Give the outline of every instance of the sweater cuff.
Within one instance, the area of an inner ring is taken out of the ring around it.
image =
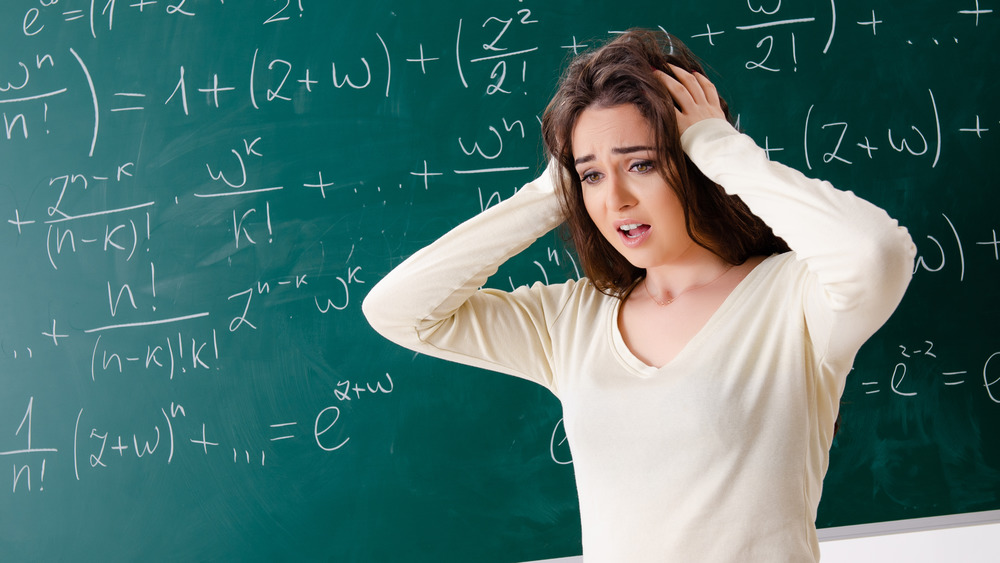
[[[564,221],[565,217],[556,193],[561,168],[555,159],[551,159],[546,168],[538,177],[523,186],[517,193],[527,198],[527,194],[537,194],[539,199],[545,202],[544,211],[540,208],[530,210],[530,214],[533,216],[532,221],[538,221],[542,217],[546,218],[542,221],[549,225],[546,230],[550,230]]]
[[[720,118],[708,118],[700,121],[692,125],[682,134],[680,139],[682,147],[685,153],[689,155],[701,145],[707,143],[726,137],[741,134],[727,120]]]

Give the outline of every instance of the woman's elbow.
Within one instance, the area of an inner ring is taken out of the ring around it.
[[[891,301],[892,309],[896,307],[902,298],[913,274],[916,248],[906,228],[897,226],[885,235],[871,238],[868,255],[870,262],[869,271],[875,276],[875,281],[881,289],[881,299],[885,301]]]
[[[389,296],[381,284],[376,284],[369,292],[363,300],[361,306],[363,314],[369,325],[378,333],[391,340],[394,339],[390,336],[394,331],[394,327],[398,327],[398,319],[394,319],[391,314],[392,308],[390,301]]]
[[[914,264],[916,253],[916,247],[906,227],[899,226],[883,243],[882,254],[887,267],[893,270],[893,275],[902,285],[905,290],[914,272]]]

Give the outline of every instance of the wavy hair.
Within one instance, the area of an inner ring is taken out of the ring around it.
[[[610,107],[632,103],[654,129],[658,171],[677,194],[683,208],[687,232],[695,242],[732,264],[740,264],[752,256],[787,251],[789,247],[736,196],[731,196],[704,175],[684,153],[680,143],[674,102],[669,92],[652,70],[657,69],[672,75],[668,63],[690,72],[705,74],[701,63],[685,45],[669,33],[632,29],[602,46],[573,59],[562,77],[557,92],[545,110],[542,121],[543,139],[549,154],[557,160],[562,172],[557,192],[567,218],[569,233],[587,276],[599,291],[624,299],[646,272],[630,264],[602,235],[590,217],[583,200],[580,179],[575,170],[572,141],[573,130],[582,112],[590,107]],[[722,107],[727,119],[732,122],[728,106],[723,99]]]

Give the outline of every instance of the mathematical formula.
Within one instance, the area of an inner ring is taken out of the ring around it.
[[[289,443],[305,439],[324,452],[334,452],[346,446],[352,437],[343,430],[341,405],[392,393],[394,386],[391,375],[387,374],[371,382],[338,381],[333,393],[335,403],[323,408],[302,421],[285,419],[256,429],[260,442],[255,450],[246,445],[226,444],[217,436],[228,430],[211,427],[198,420],[183,404],[171,403],[141,416],[127,429],[109,427],[92,421],[90,412],[82,407],[76,415],[72,438],[73,475],[77,481],[85,479],[88,471],[99,471],[114,465],[136,463],[156,463],[171,465],[176,455],[203,455],[219,462],[228,460],[231,451],[231,462],[266,467],[268,451],[277,443]],[[15,449],[0,451],[0,457],[12,462],[13,476],[10,486],[10,492],[43,492],[48,458],[58,456],[60,450],[47,444],[40,446],[33,436],[33,425],[47,423],[45,415],[36,419],[35,397],[29,397],[21,420],[4,441]],[[39,412],[49,414],[41,404]]]
[[[872,340],[884,361],[859,367],[848,383],[868,401],[919,401],[943,394],[964,394],[1000,413],[1000,341],[967,326],[993,326],[998,304],[988,289],[1000,271],[1000,218],[984,167],[996,152],[1000,115],[981,76],[941,79],[925,60],[984,58],[979,47],[996,34],[997,12],[977,0],[908,12],[866,2],[753,0],[712,6],[660,6],[646,19],[627,19],[603,6],[584,19],[529,0],[497,1],[486,7],[415,5],[342,6],[298,0],[247,3],[176,0],[22,1],[3,7],[0,63],[0,258],[10,270],[1,297],[10,320],[0,324],[0,381],[8,391],[0,406],[0,494],[34,500],[59,488],[89,486],[117,472],[237,471],[261,476],[305,453],[332,465],[378,444],[397,452],[391,426],[406,427],[428,416],[450,416],[415,406],[432,393],[413,357],[376,338],[362,321],[359,303],[387,270],[459,221],[507,199],[539,169],[541,115],[567,58],[632,25],[660,29],[677,35],[718,69],[719,83],[734,92],[735,116],[772,158],[872,196],[898,215],[917,243],[914,308],[925,307],[941,287],[973,320],[947,321],[979,338],[969,353],[923,326],[908,326]],[[576,254],[547,239],[511,262],[490,284],[505,289],[582,277]],[[541,431],[532,453],[557,466],[572,466],[562,421]],[[781,119],[758,119],[768,105]],[[868,181],[872,169],[890,178]],[[842,92],[863,90],[857,100]]]

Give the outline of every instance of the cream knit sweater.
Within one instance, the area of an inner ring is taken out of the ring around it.
[[[560,399],[573,460],[582,518],[584,560],[588,562],[810,562],[820,559],[814,524],[841,394],[857,350],[890,317],[911,278],[915,249],[907,232],[882,210],[853,195],[767,159],[763,150],[720,118],[695,123],[681,138],[685,152],[708,177],[745,201],[794,251],[770,257],[754,269],[675,359],[660,369],[645,365],[627,350],[616,324],[620,302],[597,291],[586,279],[553,285],[538,284],[508,292],[480,288],[501,264],[563,221],[548,173],[523,187],[516,195],[461,225],[390,272],[368,295],[362,308],[373,327],[391,341],[421,353],[526,378],[547,387]]]

